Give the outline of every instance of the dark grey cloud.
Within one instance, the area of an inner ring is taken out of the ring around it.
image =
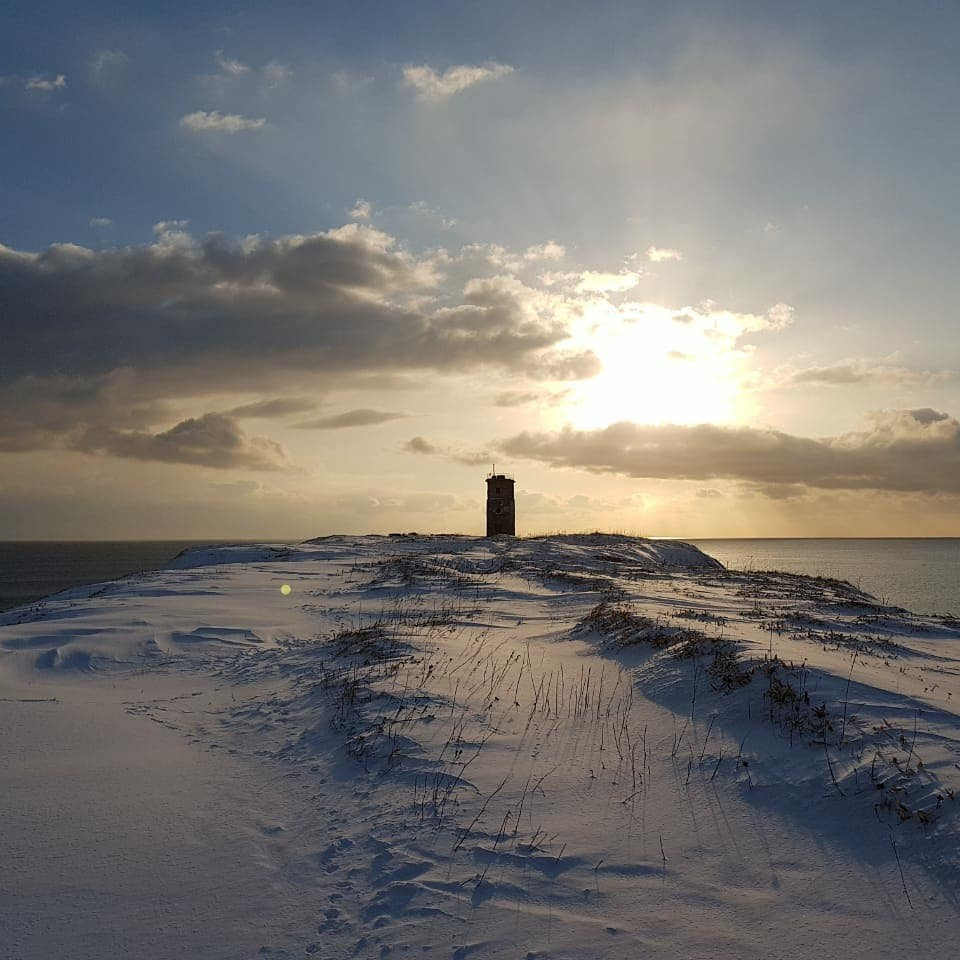
[[[382,411],[365,408],[361,408],[317,419],[296,424],[297,428],[322,430],[339,429],[375,425],[399,419],[405,418],[407,414],[398,412]]]
[[[458,447],[439,446],[427,441],[423,436],[415,436],[402,445],[401,449],[406,452],[415,454],[439,456],[450,461],[470,466],[477,466],[491,463],[492,455],[489,451],[466,451]]]
[[[404,443],[402,449],[407,452],[416,454],[431,455],[441,452],[439,448],[429,442],[423,436],[415,436]]]
[[[379,385],[427,370],[453,372],[492,366],[535,376],[576,377],[596,372],[593,354],[566,355],[556,347],[568,336],[563,324],[530,303],[530,290],[506,288],[495,280],[469,283],[463,296],[438,288],[433,267],[394,247],[392,238],[369,228],[351,227],[307,237],[250,238],[239,244],[214,236],[199,244],[167,222],[153,244],[96,251],[70,244],[57,244],[36,255],[0,247],[0,401],[5,406],[0,431],[0,451],[77,447],[83,436],[105,438],[96,450],[154,452],[163,460],[178,446],[157,429],[170,423],[169,402],[228,392],[277,391],[324,377],[326,382],[371,379]],[[228,419],[278,417],[310,409],[303,400],[278,398],[248,403],[222,414]],[[357,411],[313,423],[316,430],[383,422],[389,413]]]
[[[75,446],[79,435],[92,428],[111,426],[116,429],[140,429],[172,419],[167,404],[151,390],[145,390],[131,370],[118,370],[98,378],[82,378],[60,375],[45,377],[24,377],[12,383],[0,383],[0,451],[20,451]]]
[[[960,422],[944,413],[925,408],[874,414],[870,431],[823,439],[798,437],[775,430],[702,424],[696,426],[650,425],[622,422],[598,430],[564,430],[553,433],[521,433],[500,443],[501,452],[559,467],[579,468],[598,473],[617,473],[633,477],[689,480],[732,479],[756,485],[759,491],[779,497],[796,495],[798,486],[833,489],[866,489],[960,493]]]
[[[125,458],[187,464],[216,468],[244,468],[260,470],[277,470],[288,466],[281,446],[265,439],[247,437],[232,418],[222,414],[210,413],[200,417],[184,420],[168,430],[153,434],[141,431],[120,431],[112,429],[91,429],[78,439],[75,448],[90,452],[105,453]]]
[[[170,423],[175,419],[167,402],[155,398],[150,387],[143,391],[133,371],[119,370],[103,377],[86,379],[63,376],[42,378],[26,377],[12,384],[0,384],[0,452],[22,452],[44,449],[56,449],[115,455],[120,457],[218,467],[240,466],[258,469],[278,469],[287,465],[283,449],[267,440],[247,437],[230,414],[212,413],[182,421],[167,429],[155,430],[155,423]]]
[[[886,419],[893,424],[900,422],[908,423],[912,421],[924,426],[940,423],[949,423],[951,419],[948,414],[931,408],[918,408],[904,411],[894,411],[892,416],[887,416]]]
[[[98,252],[63,243],[34,256],[0,247],[0,311],[4,328],[4,349],[0,357],[0,379],[68,373],[75,376],[101,374],[122,366],[147,371],[180,366],[224,383],[264,369],[352,372],[421,369],[456,370],[487,364],[521,370],[551,361],[539,356],[567,336],[562,324],[537,317],[510,291],[477,289],[459,305],[428,312],[402,305],[403,296],[430,284],[421,264],[392,249],[383,235],[358,230],[300,238],[258,239],[239,245],[214,236],[200,245],[181,240]],[[557,362],[584,365],[582,357]]]

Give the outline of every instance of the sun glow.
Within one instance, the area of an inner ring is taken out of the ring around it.
[[[748,416],[748,400],[743,391],[743,378],[751,350],[735,342],[748,328],[752,316],[687,308],[676,310],[654,304],[626,304],[616,307],[606,301],[595,301],[587,308],[575,337],[578,346],[591,348],[604,366],[599,376],[575,385],[562,411],[567,423],[586,430],[625,420],[641,423],[676,423],[680,424],[737,422]]]

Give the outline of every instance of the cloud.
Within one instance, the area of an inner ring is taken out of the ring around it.
[[[56,373],[43,377],[27,376],[8,382],[0,381],[0,407],[4,414],[0,419],[0,451],[20,451],[75,447],[80,434],[92,427],[110,426],[125,429],[140,429],[151,424],[170,420],[169,412],[163,402],[142,390],[142,382],[132,371],[119,369],[94,379]]]
[[[492,454],[488,450],[478,451],[464,451],[453,448],[446,452],[446,458],[450,461],[469,466],[478,466],[486,464],[491,464],[493,460]]]
[[[556,261],[564,258],[566,254],[566,250],[564,246],[554,241],[549,241],[543,244],[534,245],[527,248],[523,256],[524,260],[529,261]]]
[[[425,65],[404,67],[403,78],[406,85],[415,89],[419,98],[426,101],[437,102],[448,98],[478,83],[502,78],[515,72],[513,67],[491,61],[483,65],[472,66],[468,65],[452,66],[440,73],[432,67]]]
[[[122,431],[111,429],[91,429],[79,439],[75,449],[134,459],[196,465],[218,469],[241,468],[260,470],[284,469],[288,464],[283,449],[277,444],[262,438],[248,438],[231,417],[221,414],[210,413],[182,421],[166,431],[153,434],[140,431]]]
[[[204,111],[200,110],[183,116],[180,121],[180,126],[193,131],[213,131],[234,134],[241,131],[261,129],[266,125],[266,118],[250,118],[237,114],[222,114],[218,111]]]
[[[686,306],[670,311],[672,322],[693,328],[712,339],[733,342],[747,334],[783,330],[793,322],[795,312],[792,306],[778,302],[761,314],[742,313],[720,308],[714,301],[706,300],[695,306]],[[645,303],[629,303],[622,306],[628,320],[650,322],[663,316],[665,308],[659,304]]]
[[[370,220],[372,213],[372,207],[369,201],[359,198],[355,202],[353,207],[348,211],[348,215],[351,219],[358,220]]]
[[[444,216],[441,211],[431,206],[424,200],[418,200],[409,204],[406,209],[417,217],[435,221],[440,228],[446,230],[451,230],[457,223],[457,219]]]
[[[214,52],[214,60],[219,72],[201,78],[213,90],[222,92],[227,85],[237,82],[249,84],[252,82],[260,92],[269,92],[288,80],[292,75],[290,68],[277,60],[271,60],[256,68],[233,57],[227,56],[222,49]]]
[[[538,376],[542,379],[566,381],[589,379],[599,375],[603,368],[602,362],[592,350],[587,349],[582,351],[558,352],[547,354],[531,362],[529,370],[531,374]]]
[[[826,364],[814,365],[799,369],[781,369],[772,376],[774,386],[795,387],[864,384],[917,384],[949,379],[957,376],[956,371],[936,371],[922,370],[906,367],[899,363],[897,356],[883,358],[849,358]]]
[[[745,486],[745,492],[748,496],[754,493],[771,500],[795,500],[803,498],[809,495],[811,489],[803,484],[772,483],[768,484],[754,484]]]
[[[444,277],[436,251],[417,259],[384,232],[356,222],[324,233],[280,237],[250,236],[235,242],[215,234],[200,240],[190,235],[186,219],[157,221],[153,243],[98,249],[57,243],[37,253],[0,247],[0,310],[5,331],[0,359],[0,450],[85,449],[170,451],[172,438],[157,440],[177,415],[212,409],[206,397],[257,393],[246,403],[218,414],[231,419],[283,417],[313,409],[298,398],[284,399],[289,392],[385,383],[430,371],[448,375],[497,370],[524,380],[526,392],[537,392],[536,383],[580,379],[597,374],[601,363],[589,349],[577,348],[570,339],[578,308],[571,295],[528,286],[512,275]],[[314,421],[313,430],[384,423],[391,412],[361,410]],[[443,454],[458,462],[486,461],[487,453],[450,448]],[[558,391],[546,391],[541,399],[550,403]],[[478,264],[463,262],[456,269],[473,270]],[[83,436],[100,438],[95,448]]]
[[[190,221],[187,219],[172,219],[158,221],[154,223],[151,229],[153,234],[158,237],[174,231],[184,231],[189,225]]]
[[[579,294],[598,295],[619,294],[635,288],[645,275],[642,270],[622,269],[618,272],[595,270],[573,271],[546,271],[539,275],[540,282],[547,287],[559,287]],[[559,259],[562,255],[548,259]]]
[[[793,485],[829,489],[858,489],[960,493],[960,422],[945,413],[924,408],[912,410],[885,411],[872,415],[870,430],[822,439],[798,437],[770,429],[703,424],[695,426],[650,425],[622,422],[598,430],[575,430],[568,428],[556,433],[521,433],[498,444],[502,452],[556,466],[645,478],[694,480],[733,479],[780,490]]]
[[[405,442],[402,448],[405,452],[416,454],[431,455],[440,452],[438,448],[421,436],[416,436]]]
[[[297,428],[321,430],[340,429],[364,426],[376,425],[398,419],[405,418],[408,414],[362,408],[297,424]]]
[[[58,74],[52,77],[46,74],[35,75],[27,79],[24,84],[24,89],[28,91],[37,91],[47,93],[66,88],[66,78],[64,74]]]
[[[18,87],[23,90],[32,93],[48,94],[66,88],[67,84],[66,76],[62,74],[51,75],[46,72],[25,77],[17,75],[10,75],[0,76],[0,86],[7,86]]]
[[[182,420],[170,428],[156,429],[154,425],[175,421],[167,402],[155,396],[157,388],[129,369],[119,369],[94,379],[61,375],[22,378],[11,383],[0,383],[0,408],[5,412],[0,421],[0,452],[21,452],[50,449],[225,468],[235,466],[257,469],[279,469],[287,467],[286,455],[278,445],[261,438],[248,438],[239,427],[232,413],[208,413]]]
[[[287,66],[275,60],[271,60],[263,65],[260,69],[259,74],[265,85],[268,90],[272,89],[289,80],[292,75],[292,70]]]
[[[631,289],[637,285],[641,278],[641,274],[631,271],[623,270],[617,273],[588,270],[581,273],[576,288],[579,293],[598,293],[621,292]]]
[[[113,219],[106,217],[94,217],[89,220],[89,227],[96,229],[110,229],[113,225]]]
[[[219,494],[225,494],[231,496],[247,497],[259,493],[263,490],[263,486],[259,481],[247,480],[231,481],[210,483],[209,488],[215,491]]]
[[[673,248],[663,248],[650,245],[645,252],[646,257],[650,262],[657,263],[683,260],[682,252]]]
[[[99,81],[104,79],[111,70],[125,66],[129,61],[127,54],[117,49],[104,49],[96,52],[91,60],[91,68],[94,78]]]
[[[504,391],[494,396],[493,405],[497,407],[509,408],[534,403],[551,406],[561,403],[570,395],[571,389],[567,388],[550,392],[522,391]]]
[[[765,317],[767,324],[759,329],[781,330],[784,329],[792,324],[795,316],[795,311],[793,307],[785,303],[780,302],[775,304],[767,310]]]
[[[158,222],[156,243],[96,251],[73,244],[54,244],[41,253],[20,252],[0,246],[0,272],[5,340],[0,359],[0,380],[68,371],[75,376],[97,376],[121,367],[199,375],[208,383],[238,387],[250,373],[285,370],[339,375],[431,369],[452,371],[487,366],[525,372],[561,367],[569,376],[591,359],[557,352],[555,347],[569,336],[564,316],[554,314],[555,305],[527,287],[490,278],[468,283],[461,297],[445,292],[446,305],[419,309],[405,305],[406,299],[435,288],[438,281],[430,265],[397,248],[391,236],[357,224],[320,234],[274,238],[252,236],[237,244],[215,235],[201,242],[189,238],[178,220]]]
[[[226,415],[239,419],[252,418],[266,419],[283,417],[295,413],[302,413],[313,409],[317,404],[311,400],[292,398],[277,398],[260,400],[238,406],[228,411]]]
[[[476,466],[490,463],[492,458],[489,451],[465,451],[458,447],[440,447],[428,441],[423,436],[415,436],[402,445],[401,450],[411,454],[438,456],[450,461],[470,466]]]
[[[537,392],[507,391],[499,394],[494,398],[494,405],[498,407],[515,407],[539,401],[543,395]]]
[[[233,77],[239,77],[247,75],[252,72],[252,68],[236,59],[228,57],[225,55],[223,50],[217,50],[214,55],[214,59],[216,64],[223,74]]]

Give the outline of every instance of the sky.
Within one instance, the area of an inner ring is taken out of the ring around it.
[[[960,536],[960,284],[956,269],[960,7],[930,3],[289,3],[12,3],[0,10],[0,539],[301,538],[339,532],[483,532],[485,475],[494,467],[517,478],[517,533],[593,530],[676,537]]]

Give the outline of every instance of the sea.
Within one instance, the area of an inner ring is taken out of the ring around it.
[[[830,538],[826,539],[714,539],[690,541],[730,569],[749,571],[775,570],[845,580],[886,603],[904,607],[916,613],[960,616],[960,538],[917,538],[875,539]]]
[[[210,540],[164,540],[160,541],[84,541],[76,542],[0,541],[0,611],[29,603],[75,586],[112,580],[134,573],[162,569],[182,551],[190,547],[211,544]]]
[[[690,541],[731,569],[750,571],[777,570],[846,580],[883,601],[921,613],[960,615],[960,538],[926,539],[707,539]],[[27,542],[0,542],[0,611],[23,605],[74,586],[111,580],[133,573],[162,569],[185,548],[211,544],[210,540],[157,541]]]

